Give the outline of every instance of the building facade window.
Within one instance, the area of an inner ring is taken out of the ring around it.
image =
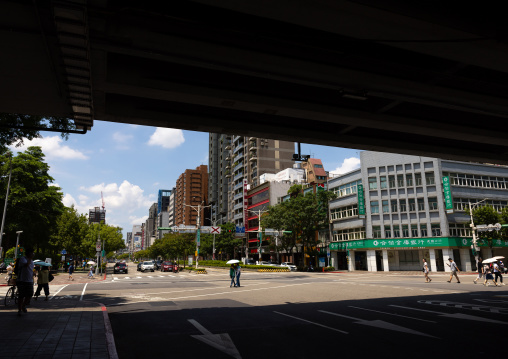
[[[336,187],[330,190],[335,193],[337,197],[341,197],[357,193],[357,185],[362,183],[361,180],[357,180],[359,181],[355,181]]]
[[[406,174],[406,184],[408,187],[413,186],[413,175],[411,174]]]
[[[377,201],[372,201],[370,202],[371,208],[371,213],[374,214],[380,213],[379,212],[379,202]]]
[[[427,237],[428,235],[427,229],[427,225],[424,223],[422,224],[420,224],[420,229],[422,238],[423,237]]]
[[[455,237],[471,237],[472,235],[471,229],[469,225],[469,224],[450,223],[449,226],[450,236]]]
[[[437,197],[429,197],[428,200],[429,206],[429,210],[438,210],[438,204]]]
[[[366,238],[366,234],[365,227],[358,227],[360,228],[355,228],[342,230],[334,231],[334,241],[342,241],[351,240],[364,239]]]
[[[379,226],[373,226],[373,238],[381,238],[381,227]]]
[[[392,238],[392,234],[390,225],[385,225],[384,228],[385,234],[385,238]]]
[[[454,210],[459,211],[466,211],[469,205],[470,200],[471,204],[475,203],[482,199],[483,198],[478,199],[456,198],[454,196],[453,201]],[[483,206],[488,205],[494,208],[497,212],[501,212],[504,208],[508,206],[508,201],[494,200],[487,200],[477,205],[479,206]]]
[[[332,220],[338,220],[351,217],[358,216],[358,206],[356,205],[350,205],[352,206],[348,206],[332,209],[330,215]]]
[[[395,238],[399,238],[400,236],[400,226],[398,225],[393,225],[393,237]]]
[[[402,235],[403,237],[407,237],[411,236],[409,234],[409,230],[408,225],[402,225]]]
[[[434,172],[427,172],[426,171],[425,176],[426,185],[435,185],[435,179]]]
[[[380,188],[382,189],[386,189],[387,187],[387,177],[385,176],[380,176]]]
[[[392,188],[396,188],[396,185],[395,176],[392,175],[388,177],[389,183],[389,187]]]
[[[417,202],[418,211],[425,211],[425,207],[424,200],[423,198],[419,198],[418,197]]]
[[[383,200],[382,203],[382,209],[383,213],[389,213],[390,211],[389,201],[387,200]]]
[[[406,212],[407,210],[407,208],[406,199],[400,199],[400,211],[402,212]]]
[[[418,237],[418,225],[416,224],[412,224],[411,227],[411,236],[414,237]]]
[[[449,176],[451,185],[457,186],[470,187],[483,188],[506,189],[508,188],[508,177],[503,177],[485,176],[468,174],[460,173],[448,173],[444,172],[442,176]]]
[[[414,178],[415,176],[415,185],[418,186],[422,186],[422,177],[420,173],[415,173]]]
[[[369,184],[369,188],[370,190],[374,190],[377,189],[377,181],[376,177],[370,177],[368,178]]]
[[[409,211],[411,212],[415,212],[416,210],[416,206],[415,199],[408,199]]]
[[[431,224],[431,228],[432,236],[434,237],[441,236],[441,233],[440,224]]]
[[[391,210],[393,213],[397,213],[398,211],[398,209],[397,200],[391,200]]]
[[[397,186],[400,188],[404,187],[404,182],[403,175],[397,175]]]

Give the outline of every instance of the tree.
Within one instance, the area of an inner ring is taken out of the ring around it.
[[[87,257],[88,258],[96,256],[96,244],[100,234],[101,246],[104,242],[104,250],[109,251],[115,251],[126,248],[123,239],[122,228],[105,224],[100,224],[100,230],[98,223],[91,223],[81,246],[80,251],[83,257]]]
[[[235,258],[235,253],[238,252],[242,245],[242,239],[237,237],[236,236],[236,227],[234,223],[227,223],[220,225],[221,233],[216,236],[216,251],[228,255],[232,258]]]
[[[40,136],[40,130],[48,129],[49,130],[55,130],[61,133],[62,138],[68,139],[69,131],[74,130],[76,127],[72,119],[53,117],[47,117],[27,115],[0,113],[0,148],[5,148],[10,145],[14,145],[18,146],[22,144],[24,139],[31,140]]]
[[[87,217],[85,215],[77,213],[77,210],[73,207],[65,207],[64,211],[56,221],[54,230],[51,236],[50,244],[58,251],[65,249],[69,254],[82,255],[82,248],[81,248],[83,240],[87,235],[89,228]]]
[[[20,244],[26,247],[30,246],[37,250],[42,249],[49,249],[50,236],[55,223],[64,210],[62,202],[63,195],[60,188],[52,185],[54,179],[48,174],[49,170],[48,164],[44,162],[44,155],[40,147],[31,147],[12,158],[12,177],[4,230],[7,235],[7,239],[3,246],[14,246],[16,239],[15,231],[22,230]],[[9,172],[9,158],[12,154],[0,148],[0,173],[5,177]],[[0,185],[0,202],[4,204],[7,181],[2,181]],[[0,215],[4,212],[2,205]]]
[[[287,246],[296,247],[298,253],[298,244],[304,255],[306,254],[312,258],[318,256],[318,230],[328,227],[328,202],[337,196],[333,192],[323,191],[318,191],[317,193],[309,192],[305,194],[296,192],[300,189],[296,185],[291,187],[288,193],[291,195],[290,199],[275,206],[269,207],[268,215],[262,218],[263,227],[272,227],[281,230],[288,230],[292,232],[292,241],[287,241]],[[303,258],[300,258],[301,266]]]
[[[502,217],[492,206],[486,205],[477,208],[473,210],[473,218],[475,225],[484,224],[492,224],[499,223]],[[495,231],[489,231],[479,232],[480,244],[483,240],[484,243],[488,244],[489,248],[492,248],[494,239],[499,239],[500,232],[493,230]]]

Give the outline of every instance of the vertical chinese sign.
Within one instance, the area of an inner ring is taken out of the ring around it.
[[[449,176],[443,176],[442,179],[444,193],[444,197],[446,212],[449,213],[453,213],[453,202],[451,192],[450,180]]]
[[[365,208],[364,193],[364,189],[362,184],[358,184],[357,186],[358,204],[359,217],[361,218],[365,218]]]

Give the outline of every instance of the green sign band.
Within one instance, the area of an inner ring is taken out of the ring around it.
[[[453,203],[451,191],[450,180],[449,176],[443,176],[442,178],[444,194],[445,206],[447,213],[450,213],[450,211],[453,211]]]
[[[427,238],[417,238],[383,239],[370,239],[334,242],[330,243],[330,250],[363,249],[413,249],[439,247],[470,247],[472,244],[472,238],[454,237],[431,237]],[[492,241],[492,247],[508,247],[508,240],[496,239]],[[480,239],[478,243],[480,247],[488,247],[487,241]]]
[[[359,215],[365,215],[365,208],[364,193],[364,189],[362,184],[358,184],[357,186],[358,204],[358,209]]]

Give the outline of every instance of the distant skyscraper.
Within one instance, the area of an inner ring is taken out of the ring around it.
[[[89,210],[89,223],[105,223],[106,210],[105,212],[105,210],[100,208],[101,207],[93,207],[95,208]]]
[[[175,210],[175,225],[185,224],[188,225],[197,225],[197,211],[187,205],[191,205],[196,207],[200,204],[204,206],[208,204],[208,170],[206,165],[200,165],[194,170],[188,169],[178,177],[176,187]],[[204,214],[209,213],[204,207],[201,211],[201,225],[205,224],[207,216]]]

